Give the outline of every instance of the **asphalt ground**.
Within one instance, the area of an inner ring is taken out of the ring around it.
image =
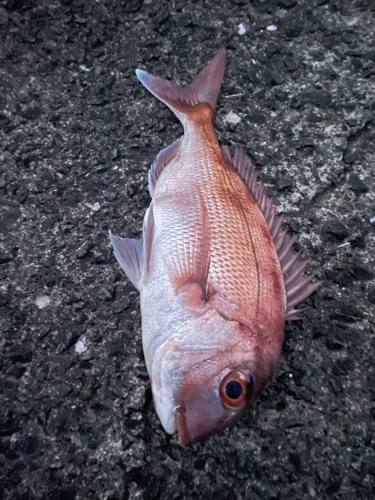
[[[159,499],[308,500],[312,499],[367,500],[375,497],[374,371],[375,323],[375,179],[375,4],[369,0],[167,1],[6,0],[0,3],[0,500]],[[310,268],[324,283],[307,301],[308,308],[303,319],[286,325],[286,341],[274,379],[237,427],[186,449],[164,432],[155,414],[141,347],[139,296],[117,265],[109,244],[108,229],[121,236],[140,237],[143,217],[150,200],[147,188],[147,171],[159,151],[181,135],[182,129],[175,116],[136,81],[136,67],[187,84],[222,45],[228,49],[228,62],[215,125],[220,144],[243,148],[251,157],[292,234],[297,234],[304,257],[311,260]]]

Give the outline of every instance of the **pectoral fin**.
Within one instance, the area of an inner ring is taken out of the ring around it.
[[[196,306],[199,301],[206,301],[208,292],[207,283],[210,265],[210,227],[208,211],[203,199],[199,192],[197,192],[197,198],[195,206],[200,207],[195,212],[194,216],[190,213],[185,214],[186,221],[182,222],[181,226],[188,229],[189,234],[180,234],[172,245],[170,252],[164,258],[165,263],[174,286],[176,293],[181,294],[184,302],[191,301],[191,306]]]

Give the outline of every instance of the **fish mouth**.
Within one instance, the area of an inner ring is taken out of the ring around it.
[[[222,432],[227,427],[232,425],[237,420],[233,418],[233,414],[224,419],[216,420],[218,419],[212,420],[208,419],[203,421],[190,418],[188,423],[186,407],[185,405],[181,405],[174,409],[175,426],[178,434],[180,444],[184,446],[199,442],[203,442],[212,436]]]
[[[185,446],[193,442],[192,440],[187,427],[186,418],[186,410],[184,406],[180,406],[175,409],[175,421],[176,427],[181,445]]]

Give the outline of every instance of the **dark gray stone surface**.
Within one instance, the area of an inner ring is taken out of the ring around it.
[[[375,122],[375,8],[372,0],[232,0],[206,1],[96,0],[7,0],[0,3],[0,421],[0,500],[243,499],[330,499],[345,500],[374,498],[375,487],[374,380]],[[240,145],[252,158],[292,232],[296,233],[323,285],[310,299],[304,320],[286,326],[286,344],[274,380],[239,425],[204,444],[185,449],[164,433],[155,414],[142,354],[138,295],[117,266],[109,245],[108,229],[121,236],[140,237],[143,216],[149,201],[145,175],[157,152],[181,135],[181,127],[170,111],[142,88],[133,71],[138,67],[187,84],[223,44],[228,50],[227,72],[220,99],[216,128],[221,144]],[[247,33],[237,33],[242,23]]]

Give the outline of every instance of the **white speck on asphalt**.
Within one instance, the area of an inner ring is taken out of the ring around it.
[[[100,206],[99,202],[96,202],[92,204],[88,203],[86,203],[86,206],[91,210],[94,212],[98,212],[96,211],[100,210]]]
[[[80,354],[86,351],[87,347],[84,345],[82,341],[78,341],[75,345],[75,351],[79,354]]]
[[[246,33],[246,29],[242,23],[238,26],[238,32],[241,36],[242,35]]]
[[[35,299],[35,304],[38,308],[42,309],[46,307],[50,304],[51,301],[49,296],[40,296]]]
[[[224,118],[225,121],[231,124],[235,124],[234,125],[240,122],[241,120],[240,116],[237,114],[233,112],[229,112]]]

